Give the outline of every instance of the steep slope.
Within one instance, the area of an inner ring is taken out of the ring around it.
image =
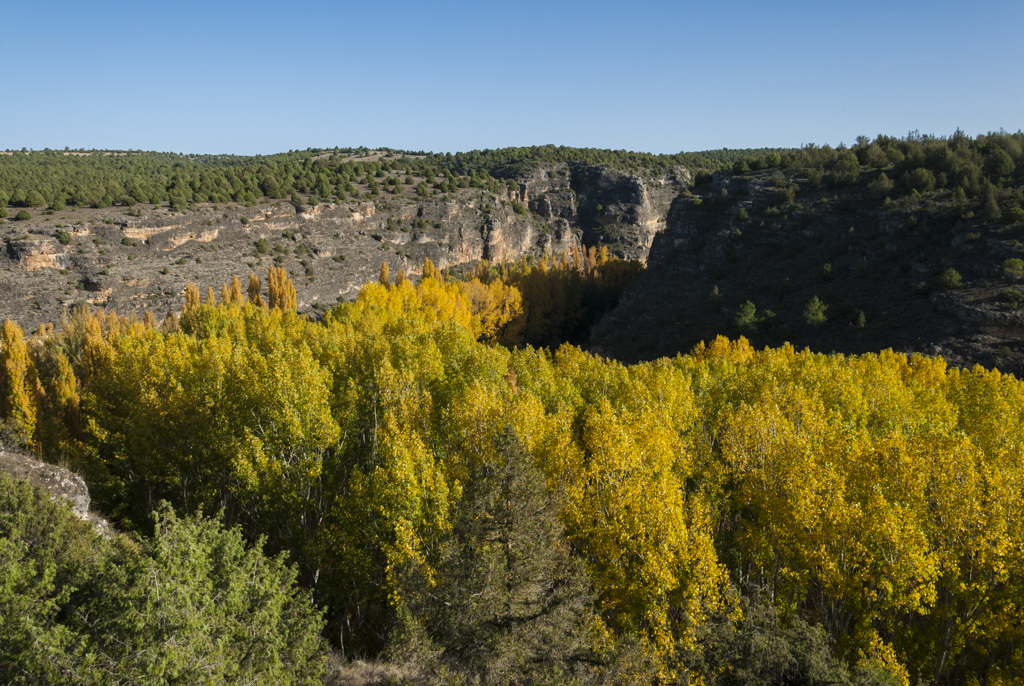
[[[1024,370],[1024,295],[1013,275],[1002,268],[1007,259],[1022,258],[1020,226],[987,222],[958,206],[950,192],[938,192],[918,201],[914,195],[894,204],[871,198],[865,184],[840,189],[816,188],[801,175],[767,171],[750,174],[719,173],[692,197],[677,197],[668,215],[667,228],[653,239],[646,273],[626,292],[619,304],[592,332],[592,350],[623,360],[646,359],[688,351],[699,342],[718,335],[745,336],[758,346],[790,343],[825,352],[859,353],[889,348],[940,355],[957,366],[979,363],[1019,374]],[[827,306],[825,322],[809,323],[804,311],[814,296]],[[949,269],[962,278],[958,286]]]
[[[294,205],[286,203],[218,206],[209,202],[181,212],[149,205],[104,209],[76,208],[48,214],[34,210],[29,221],[5,221],[2,226],[6,249],[0,257],[0,287],[7,296],[0,304],[0,319],[13,318],[26,330],[59,318],[67,308],[79,302],[121,313],[178,310],[188,281],[219,293],[223,282],[238,274],[244,280],[251,271],[264,278],[271,263],[285,267],[296,283],[300,312],[321,309],[354,297],[363,283],[377,278],[381,263],[387,261],[392,276],[400,269],[414,277],[427,257],[442,269],[468,267],[481,260],[499,263],[562,252],[584,244],[607,243],[615,254],[644,261],[655,232],[662,229],[671,200],[689,177],[686,171],[646,178],[597,167],[548,164],[510,175],[513,189],[497,193],[475,188],[461,188],[423,198],[400,192],[368,201]]]

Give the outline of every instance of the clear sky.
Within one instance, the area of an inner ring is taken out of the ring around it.
[[[37,0],[6,5],[0,47],[5,96],[0,108],[0,149],[84,147],[207,153],[263,154],[310,147],[382,146],[439,152],[526,145],[553,144],[669,153],[707,149],[851,143],[857,135],[905,135],[910,129],[945,136],[959,127],[970,134],[1024,128],[1024,4],[1021,0],[814,2],[608,2],[604,1],[430,2],[222,2],[57,2]]]

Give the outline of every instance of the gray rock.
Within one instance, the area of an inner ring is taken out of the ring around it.
[[[70,505],[74,513],[81,519],[89,519],[90,498],[86,484],[80,476],[64,468],[37,460],[23,453],[10,452],[0,446],[0,473],[6,473],[16,479],[28,481],[45,489],[56,499],[64,500]]]

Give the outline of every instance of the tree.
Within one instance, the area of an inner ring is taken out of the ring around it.
[[[753,328],[756,324],[756,306],[752,302],[748,300],[739,307],[735,318],[734,323],[738,328],[745,329]]]
[[[241,284],[239,277],[237,275],[233,276],[229,292],[228,304],[241,305],[244,301]]]
[[[186,285],[185,300],[183,311],[187,313],[192,312],[198,309],[201,303],[201,296],[197,285],[191,282]],[[222,298],[223,302],[229,302],[228,298]]]
[[[941,285],[947,289],[953,289],[959,287],[962,282],[962,276],[953,268],[948,266],[942,273],[939,278]]]
[[[0,419],[5,420],[20,443],[30,444],[34,435],[37,419],[37,407],[34,401],[37,383],[34,365],[28,353],[22,330],[13,320],[5,320],[0,331]]]
[[[828,684],[849,686],[851,682],[846,666],[833,654],[830,637],[822,627],[810,625],[798,616],[783,620],[769,600],[755,590],[742,598],[742,614],[739,618],[728,615],[716,617],[699,628],[700,648],[691,659],[707,686],[812,686]],[[895,681],[882,681],[873,686],[902,686]]]
[[[32,217],[30,213],[26,210],[22,209],[16,214],[14,219],[20,221],[30,220]]]
[[[271,266],[269,269],[268,280],[269,287],[268,292],[269,308],[294,311],[297,306],[296,292],[294,286],[283,268]]]
[[[807,303],[804,309],[803,314],[805,321],[810,325],[816,327],[820,326],[827,322],[826,312],[829,306],[825,304],[816,296],[813,296]]]
[[[860,178],[860,166],[856,156],[851,152],[848,151],[840,156],[833,167],[832,181],[834,186],[846,186],[858,183]]]
[[[867,187],[867,191],[870,198],[880,201],[891,194],[895,185],[883,171],[878,177],[870,182]]]
[[[418,583],[418,588],[408,588],[409,609],[443,651],[440,659],[452,669],[491,684],[571,682],[596,676],[593,664],[598,661],[601,642],[596,623],[589,577],[580,562],[572,557],[558,517],[558,509],[541,474],[510,424],[497,434],[485,460],[470,463],[463,495],[454,515],[451,538],[445,543],[438,568],[437,584],[432,587],[413,577],[406,582]]]
[[[260,279],[255,273],[251,273],[247,289],[247,294],[250,302],[257,307],[263,307],[265,304],[262,298],[261,291],[262,291]]]
[[[36,208],[37,207],[41,207],[46,204],[45,198],[37,190],[33,190],[28,193],[25,201],[28,206]]]
[[[1002,264],[1002,271],[1005,278],[1012,281],[1016,281],[1024,278],[1024,260],[1017,258],[1007,258]]]
[[[873,143],[867,148],[863,162],[867,166],[876,169],[881,169],[889,166],[889,160],[883,149],[877,143]]]
[[[386,287],[390,286],[389,272],[389,268],[386,262],[382,261],[378,281],[382,286]]]

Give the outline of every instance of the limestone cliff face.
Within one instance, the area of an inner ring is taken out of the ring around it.
[[[690,180],[690,173],[683,168],[660,174],[630,174],[599,166],[554,164],[542,166],[516,177],[519,187],[518,200],[528,206],[530,210],[549,220],[561,220],[582,230],[582,241],[587,245],[605,244],[609,246],[613,254],[645,263],[655,235],[664,229],[666,216],[673,199]]]
[[[0,259],[0,290],[8,296],[0,302],[0,319],[13,318],[27,330],[58,319],[70,304],[85,303],[124,314],[180,310],[185,286],[190,282],[219,293],[223,282],[238,274],[245,281],[251,271],[264,278],[271,263],[286,268],[296,286],[300,311],[325,308],[355,296],[363,284],[377,278],[382,262],[387,262],[392,275],[403,269],[411,278],[419,274],[425,257],[442,269],[471,269],[479,260],[501,263],[598,244],[607,244],[613,254],[645,262],[654,235],[664,227],[666,213],[681,184],[690,178],[685,170],[639,175],[619,172],[597,166],[548,164],[510,173],[518,189],[496,194],[472,187],[426,198],[386,195],[369,202],[293,206],[284,202],[253,207],[203,205],[188,212],[127,212],[124,208],[76,209],[66,217],[44,218],[18,227],[27,234],[9,238]],[[71,243],[62,246],[55,238],[57,228],[70,233]]]

